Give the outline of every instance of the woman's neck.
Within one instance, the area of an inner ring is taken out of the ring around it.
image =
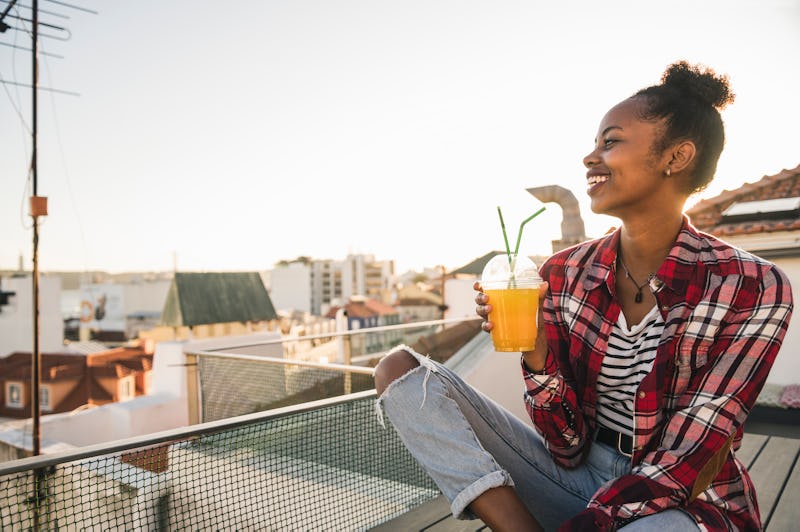
[[[651,217],[634,221],[623,222],[620,238],[619,251],[625,264],[634,276],[638,274],[640,278],[645,278],[650,274],[656,272],[667,256],[672,248],[683,221],[682,215],[666,217]]]

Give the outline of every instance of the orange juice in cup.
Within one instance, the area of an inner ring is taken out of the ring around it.
[[[539,301],[539,288],[542,282],[535,265],[528,257],[518,256],[509,261],[508,255],[498,255],[489,261],[483,271],[481,282],[482,288],[488,296],[492,310],[487,317],[493,324],[491,336],[496,352],[513,352],[530,351],[534,349],[537,335],[537,321]]]

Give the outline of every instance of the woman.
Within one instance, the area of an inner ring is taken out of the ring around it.
[[[786,331],[792,310],[791,292],[787,277],[774,265],[696,230],[682,211],[687,198],[710,183],[725,140],[719,110],[734,99],[726,78],[707,69],[679,62],[669,66],[658,85],[645,88],[613,107],[601,121],[593,150],[584,159],[592,211],[618,217],[622,226],[611,234],[554,254],[540,270],[548,286],[543,298],[536,349],[521,355],[526,407],[535,426],[536,433],[464,383],[451,372],[403,346],[386,356],[375,370],[379,412],[383,408],[411,452],[451,501],[454,515],[461,518],[479,517],[494,530],[556,529],[569,530],[759,530],[761,524],[753,485],[743,465],[736,458],[744,421],[766,379]],[[488,332],[491,302],[476,283],[478,311]]]

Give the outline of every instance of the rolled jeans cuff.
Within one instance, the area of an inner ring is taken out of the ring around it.
[[[482,494],[490,489],[502,486],[514,486],[513,480],[507,472],[501,470],[499,471],[494,471],[480,478],[468,486],[457,495],[451,504],[451,510],[454,517],[458,519],[475,519],[476,517],[467,507]]]

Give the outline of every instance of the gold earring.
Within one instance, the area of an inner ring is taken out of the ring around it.
[[[667,167],[665,171],[665,175],[668,177],[672,176],[671,175],[671,168],[669,167]]]

